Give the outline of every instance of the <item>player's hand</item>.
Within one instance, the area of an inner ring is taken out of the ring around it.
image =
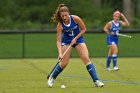
[[[118,36],[119,32],[118,30],[117,32],[116,30],[115,35]]]
[[[76,44],[76,40],[74,38],[71,42],[72,47],[74,44]]]
[[[121,13],[121,17],[124,17],[124,15],[125,14]]]
[[[119,32],[120,31],[115,31],[117,32],[111,32],[112,35],[118,36]]]
[[[59,54],[58,59],[58,60],[62,60],[62,54]]]

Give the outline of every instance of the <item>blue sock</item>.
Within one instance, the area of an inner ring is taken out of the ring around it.
[[[117,66],[117,55],[115,54],[112,55],[113,61],[113,67]]]
[[[55,68],[51,75],[55,80],[56,78],[63,70],[60,66],[60,64],[58,64]]]
[[[112,57],[110,56],[108,56],[106,62],[106,68],[109,68],[110,66],[111,61]]]
[[[86,67],[88,71],[94,82],[97,80],[98,80],[98,79],[95,68],[94,68],[93,64],[88,64]]]

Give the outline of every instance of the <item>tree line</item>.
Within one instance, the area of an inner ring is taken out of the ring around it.
[[[64,3],[69,7],[71,15],[72,14],[77,15],[81,17],[85,23],[87,27],[87,28],[92,29],[96,28],[99,29],[103,27],[106,23],[107,22],[112,19],[112,15],[114,11],[118,9],[119,10],[125,14],[128,19],[131,23],[131,26],[128,28],[139,28],[140,22],[140,0],[0,0],[1,4],[0,2],[0,29],[45,29],[52,29],[56,27],[56,24],[52,22],[51,17],[55,11],[59,3]]]

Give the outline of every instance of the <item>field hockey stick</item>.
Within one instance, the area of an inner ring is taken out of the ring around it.
[[[121,34],[119,33],[116,35],[121,36],[131,38],[131,36],[129,35]]]
[[[55,68],[59,63],[60,61],[61,63],[62,59],[68,51],[72,45],[70,44],[67,48],[63,54],[61,59],[59,59],[57,63],[51,71],[49,75],[47,76],[47,80],[49,78],[51,74],[54,70]]]

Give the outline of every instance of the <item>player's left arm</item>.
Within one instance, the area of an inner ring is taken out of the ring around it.
[[[86,32],[86,28],[84,23],[80,17],[74,15],[72,16],[74,20],[78,25],[80,28],[80,32],[74,39],[73,41],[72,39],[73,44],[77,42],[75,41],[80,37]]]
[[[121,25],[124,26],[129,26],[129,22],[125,16],[121,13],[121,17],[122,17],[124,21],[120,21]]]

